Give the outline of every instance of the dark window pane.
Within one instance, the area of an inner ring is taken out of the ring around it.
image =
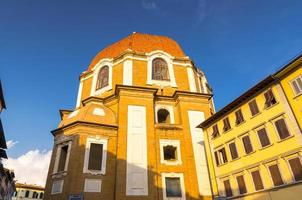
[[[265,99],[265,106],[268,107],[269,107],[275,104],[276,102],[277,104],[277,102],[271,89],[269,90],[268,91],[264,93]]]
[[[166,196],[169,197],[182,197],[182,193],[181,189],[180,178],[168,177],[170,178],[165,178],[166,184]]]
[[[224,180],[226,181],[223,181],[225,189],[226,196],[229,197],[233,196],[231,187],[230,182],[229,180]]]
[[[102,166],[102,162],[103,146],[104,145],[100,144],[91,143],[90,147],[89,160],[88,169],[91,170],[101,170]]]
[[[96,89],[100,89],[106,86],[108,86],[109,80],[109,68],[108,66],[104,66],[104,68],[103,66],[99,72],[97,81],[97,85]]]
[[[176,160],[177,158],[177,150],[176,152],[177,148],[176,147],[169,145],[167,146],[165,146],[163,147],[164,151],[164,160]]]
[[[170,115],[169,111],[168,111],[165,109],[160,109],[157,111],[158,123],[170,123]]]
[[[64,145],[66,146],[61,147],[60,160],[59,158],[58,172],[66,170],[65,169],[66,160],[67,156],[68,150],[68,145]]]
[[[269,166],[269,170],[272,177],[272,179],[275,187],[276,186],[283,185],[283,181],[278,167],[277,165],[271,165],[273,166]]]
[[[226,163],[228,161],[227,158],[225,148],[223,148],[219,150],[218,151],[220,155],[222,160],[220,160],[224,163]]]
[[[167,62],[160,58],[157,58],[152,61],[152,79],[155,80],[164,80],[168,81],[170,80],[169,75],[168,67]]]
[[[28,189],[25,193],[25,197],[29,197],[29,192]]]
[[[265,128],[263,128],[257,131],[260,142],[262,147],[268,146],[270,143],[267,133]]]
[[[250,110],[252,115],[253,116],[259,113],[259,110],[257,105],[256,100],[254,100],[250,102],[249,105]]]
[[[237,125],[243,122],[244,120],[243,115],[241,111],[242,110],[239,110],[235,112],[236,119],[236,123]]]
[[[257,169],[257,171],[254,171],[251,173],[255,187],[255,189],[256,191],[264,189],[263,183],[261,177],[260,173]]]
[[[295,158],[290,160],[289,159],[289,163],[293,174],[295,179],[295,181],[301,181],[302,179],[302,167],[301,162],[299,158]]]
[[[219,162],[218,152],[216,150],[214,153],[216,164],[218,167],[220,163]]]
[[[290,137],[290,135],[285,122],[284,119],[280,119],[276,121],[275,122],[275,126],[276,124],[277,131],[281,140],[287,138],[289,135]]]
[[[229,144],[229,146],[231,154],[232,159],[234,159],[238,158],[238,154],[235,142],[233,142]]]
[[[231,129],[231,124],[230,126],[229,118],[225,118],[224,120],[223,118],[224,128],[223,126],[224,131],[227,131]]]
[[[214,138],[218,136],[219,136],[219,131],[218,126],[217,124],[213,125],[212,129],[213,128],[212,138]]]
[[[240,194],[243,194],[247,192],[247,191],[243,175],[236,177],[239,189]]]
[[[252,152],[253,150],[249,136],[244,136],[242,139],[244,146],[246,154],[248,154]]]

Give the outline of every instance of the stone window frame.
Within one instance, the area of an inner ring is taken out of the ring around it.
[[[264,123],[259,126],[253,129],[253,130],[256,135],[258,143],[258,146],[260,150],[263,149],[264,149],[273,145],[272,137],[271,139],[268,131],[270,129],[268,128],[266,123]],[[259,129],[260,131],[261,129],[265,129],[268,139],[270,144],[269,144],[266,146],[262,147],[262,143],[261,143],[258,133]]]
[[[163,196],[163,200],[186,200],[186,193],[185,189],[184,178],[183,173],[161,173],[162,179],[162,184]],[[178,178],[180,179],[180,183],[181,189],[182,197],[167,197],[166,192],[166,178]]]
[[[248,170],[250,177],[251,181],[253,184],[253,189],[255,192],[262,191],[266,189],[264,181],[266,179],[262,178],[264,177],[263,172],[260,167],[261,166],[258,166],[253,168]],[[263,187],[263,189],[258,190],[256,189],[256,185],[253,178],[252,173],[256,171],[258,171],[260,176],[260,179],[262,183]]]
[[[83,173],[87,173],[95,175],[105,175],[106,173],[106,169],[107,151],[108,139],[106,138],[94,138],[88,137],[86,140],[85,154],[84,159]],[[103,146],[102,163],[101,170],[90,170],[88,169],[89,159],[90,149],[91,143],[100,144],[104,145]]]
[[[64,180],[60,179],[62,180],[57,180],[53,181],[51,192],[51,195],[58,194],[62,193],[63,190]],[[54,187],[55,183],[59,184],[60,182],[60,190],[57,192],[54,191]]]
[[[237,194],[240,195],[245,195],[249,193],[248,189],[247,178],[244,172],[243,171],[238,173],[237,173],[233,175],[237,186]],[[244,185],[246,192],[242,193],[240,192],[240,188],[239,183],[237,178],[239,177],[242,176],[243,178]]]
[[[180,165],[182,164],[181,153],[180,141],[178,140],[171,140],[161,139],[160,142],[160,156],[161,164],[170,165]],[[173,161],[168,161],[164,159],[164,146],[170,146],[176,147],[177,159]]]
[[[55,161],[53,171],[53,175],[56,174],[61,173],[65,173],[67,172],[70,158],[70,155],[72,142],[70,139],[69,141],[65,141],[58,144],[55,145],[57,145],[56,152]],[[60,156],[61,158],[61,153],[62,147],[65,147],[63,146],[68,146],[68,150],[65,163],[64,170],[62,171],[58,171]]]
[[[272,187],[275,188],[284,186],[286,184],[285,180],[286,180],[282,174],[282,173],[280,169],[280,164],[278,160],[273,160],[275,161],[272,161],[268,163],[265,164],[266,169],[269,176],[269,177],[271,184]],[[271,173],[269,169],[270,166],[274,166],[272,165],[277,165],[279,171],[283,184],[276,186],[274,184],[273,178]]]
[[[168,105],[156,104],[155,107],[155,122],[158,123],[158,119],[157,112],[161,109],[165,109],[169,112],[170,116],[170,124],[175,124],[174,111],[174,110],[172,105]]]
[[[272,125],[273,126],[275,131],[274,131],[276,135],[278,140],[277,142],[279,142],[284,141],[294,136],[294,132],[293,134],[292,131],[290,127],[286,116],[285,117],[285,113],[282,113],[282,114],[275,117],[269,120],[269,121]],[[276,120],[277,121],[281,119],[283,119],[285,123],[287,129],[289,133],[289,134],[290,135],[285,138],[281,139],[277,128],[275,124]]]
[[[302,88],[300,88],[300,85],[297,85],[300,90],[300,91],[298,94],[297,91],[295,89],[293,84],[295,83],[293,82],[297,82],[298,79],[302,80],[302,74],[301,74],[297,76],[290,81],[289,80],[289,84],[293,92],[294,97],[296,97],[302,95]]]
[[[286,162],[288,168],[290,172],[293,184],[294,183],[298,183],[302,182],[302,180],[298,181],[295,180],[295,177],[290,164],[289,161],[290,160],[297,158],[299,159],[301,164],[302,164],[302,156],[298,153],[294,153],[296,154],[293,154],[289,156],[283,157],[283,158]]]
[[[228,176],[226,177],[218,179],[220,180],[220,186],[221,190],[219,190],[220,195],[223,196],[227,197],[227,198],[231,198],[235,196],[234,189],[233,187],[232,189],[232,185],[235,184],[231,181],[232,177],[230,176]],[[224,181],[229,181],[230,186],[230,190],[232,194],[232,195],[228,197],[227,196],[227,194],[225,186]]]
[[[163,87],[169,86],[178,88],[177,87],[175,79],[174,71],[173,62],[174,57],[165,52],[157,50],[149,53],[145,55],[147,55],[147,85],[157,85]],[[152,70],[153,60],[157,58],[160,58],[164,60],[167,63],[168,67],[169,74],[170,80],[153,80],[152,77]]]
[[[112,85],[113,73],[112,71],[113,65],[112,59],[103,59],[94,67],[93,76],[92,84],[91,89],[90,95],[92,96],[96,96],[101,94],[112,89]],[[102,88],[96,89],[97,87],[98,78],[100,70],[104,67],[106,67],[106,65],[109,69],[109,74],[108,81],[108,85]]]

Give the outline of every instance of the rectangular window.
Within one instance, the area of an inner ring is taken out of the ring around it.
[[[280,120],[276,120],[274,123],[276,127],[278,133],[281,140],[286,138],[290,136],[290,134],[287,127],[284,119],[278,119]]]
[[[247,191],[243,175],[238,176],[236,177],[239,189],[239,193],[242,194],[243,194],[247,193]]]
[[[240,109],[235,112],[236,120],[236,124],[238,125],[244,121],[244,118],[241,110]]]
[[[269,170],[273,181],[274,186],[284,185],[282,184],[284,184],[282,178],[277,164],[269,166]]]
[[[58,168],[58,172],[65,171],[66,159],[67,159],[68,149],[68,145],[64,145],[66,146],[62,146],[61,149],[60,155]]]
[[[297,95],[298,95],[302,93],[302,76],[300,76],[298,77],[291,82],[291,85],[293,90],[296,96]]]
[[[266,108],[271,106],[277,103],[277,102],[271,89],[270,89],[264,93],[265,101],[265,106]]]
[[[221,148],[223,149],[218,150],[219,156],[219,158],[222,164],[226,163],[228,161],[227,158],[225,148]]]
[[[216,164],[216,166],[219,166],[220,164],[218,155],[218,151],[215,151],[214,153]]]
[[[229,180],[225,180],[224,182],[223,180],[225,191],[226,197],[230,197],[233,196],[232,189],[231,188],[230,181]]]
[[[180,178],[178,177],[167,177],[165,178],[166,188],[166,197],[180,197],[181,199],[182,195],[181,186]]]
[[[106,172],[106,166],[107,150],[107,146],[108,140],[103,138],[104,139],[98,138],[92,138],[88,137],[86,141],[85,155],[84,162],[83,173],[103,174],[103,176]]]
[[[223,130],[226,131],[230,130],[231,128],[230,122],[228,116],[227,118],[223,119],[223,123],[224,125]]]
[[[253,150],[253,149],[250,138],[247,134],[247,136],[242,137],[242,139],[244,147],[246,154],[248,154],[252,152]]]
[[[250,102],[249,101],[249,106],[252,117],[253,116],[259,113],[259,111],[256,100],[255,99],[253,100]]]
[[[302,179],[302,167],[301,163],[300,158],[296,157],[298,158],[295,158],[288,160],[290,167],[294,177],[295,181],[301,181]]]
[[[252,178],[254,183],[255,189],[256,191],[264,189],[263,183],[261,177],[259,170],[258,170],[251,172]]]
[[[266,147],[266,146],[270,145],[270,142],[265,128],[263,128],[257,131],[258,137],[260,141],[262,147]]]
[[[237,158],[238,158],[238,154],[235,142],[233,142],[229,144],[230,152],[231,152],[231,156],[233,160]]]
[[[166,145],[168,146],[164,146],[163,149],[164,153],[163,151],[164,155],[164,160],[172,161],[177,159],[177,147],[175,147],[171,145]]]
[[[103,144],[101,144],[91,143],[90,146],[89,161],[88,166],[88,170],[99,170],[99,172],[102,168],[102,160],[103,148]]]
[[[52,187],[51,194],[57,194],[62,193],[63,186],[64,182],[64,180],[56,180],[55,182],[54,180]]]
[[[219,131],[218,126],[217,124],[213,125],[212,129],[213,128],[212,138],[217,138],[215,137],[219,136]]]

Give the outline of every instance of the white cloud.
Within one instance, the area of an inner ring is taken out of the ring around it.
[[[34,184],[38,185],[45,186],[46,179],[52,151],[41,151],[37,149],[36,150],[32,150],[20,156],[21,157],[13,158],[10,157],[6,160],[2,160],[4,161],[4,165],[6,168],[14,170],[14,171],[16,178],[15,178],[18,182],[23,183]]]
[[[157,6],[155,2],[151,0],[142,0],[142,7],[147,10],[156,10],[157,8]]]
[[[9,140],[5,143],[7,144],[7,148],[10,149],[15,146],[18,142],[19,141]]]

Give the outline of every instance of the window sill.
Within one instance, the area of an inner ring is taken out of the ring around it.
[[[278,100],[276,103],[267,107],[265,105],[264,110],[268,110],[272,108],[273,107],[274,107],[279,104]]]
[[[216,167],[220,167],[226,165],[228,162],[221,164]]]
[[[166,165],[174,165],[172,166],[178,165],[182,165],[182,162],[178,160],[170,161],[163,160],[162,159],[161,164]]]
[[[277,142],[279,143],[294,137],[294,135],[291,135],[283,139],[279,139]]]
[[[260,110],[257,114],[251,116],[250,119],[252,119],[260,115],[261,114]]]
[[[301,93],[294,96],[293,99],[300,98],[298,97],[302,96],[302,91]]]
[[[174,124],[162,123],[156,123],[155,126],[156,129],[167,129],[169,130],[182,129],[182,126],[178,124]]]
[[[233,129],[231,128],[227,130],[224,130],[223,134],[224,133],[225,134],[231,131]]]
[[[105,172],[104,172],[100,170],[86,170],[82,173],[94,175],[105,175]]]
[[[246,121],[245,120],[243,121],[238,124],[236,122],[235,126],[237,127],[245,123]]]
[[[238,158],[233,159],[230,161],[228,162],[234,162],[240,159],[240,157],[236,157]]]
[[[67,171],[62,171],[54,173],[52,175],[53,180],[55,178],[60,178],[67,175]]]
[[[269,145],[259,148],[259,150],[263,150],[272,146],[273,144],[274,143],[270,143]]]
[[[244,155],[244,157],[249,156],[257,151],[254,150],[253,151],[249,153]]]

